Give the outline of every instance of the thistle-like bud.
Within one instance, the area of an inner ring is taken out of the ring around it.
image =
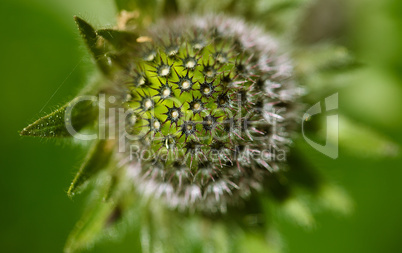
[[[270,217],[265,217],[273,208],[265,203],[272,199],[281,205],[281,213],[292,218],[301,225],[310,226],[314,223],[308,201],[297,196],[299,188],[305,189],[320,199],[326,199],[321,205],[348,211],[350,203],[342,191],[330,186],[306,164],[297,152],[289,153],[293,135],[297,131],[300,114],[299,88],[295,83],[292,65],[279,44],[266,30],[247,24],[244,20],[223,15],[198,16],[191,12],[179,15],[178,6],[171,0],[165,1],[164,15],[158,16],[151,1],[143,6],[120,6],[133,1],[117,1],[119,8],[130,10],[138,8],[145,13],[121,11],[117,29],[97,30],[80,18],[75,18],[81,34],[102,75],[97,76],[96,83],[83,91],[84,102],[78,97],[57,110],[23,129],[22,135],[46,137],[77,137],[84,129],[101,130],[86,160],[79,170],[68,191],[68,196],[73,196],[85,184],[95,178],[95,189],[87,211],[70,236],[65,252],[73,252],[91,245],[104,232],[122,223],[130,223],[134,218],[124,220],[132,211],[141,230],[142,247],[158,248],[158,240],[168,246],[166,231],[174,231],[186,212],[201,214],[189,217],[183,224],[184,230],[175,234],[177,240],[169,252],[178,252],[180,237],[187,243],[196,242],[198,234],[185,232],[195,224],[203,228],[210,226],[212,242],[216,233],[230,237],[233,231],[221,231],[220,224],[211,225],[217,221],[242,227],[262,225],[268,231]],[[215,243],[216,252],[224,252],[219,246],[223,242]],[[308,66],[313,71],[307,73],[311,79],[315,77],[314,68]],[[163,224],[163,230],[154,227]],[[220,215],[228,210],[228,216]]]
[[[255,27],[250,27],[241,20],[220,16],[210,17],[183,17],[172,20],[162,20],[144,32],[132,49],[127,50],[125,70],[130,83],[117,83],[122,89],[120,97],[128,98],[122,104],[131,112],[129,117],[133,118],[127,129],[131,136],[127,142],[129,146],[137,146],[136,150],[145,150],[152,155],[152,159],[132,159],[128,165],[135,184],[141,192],[150,193],[163,199],[168,206],[184,209],[211,211],[224,211],[228,204],[235,204],[249,195],[251,191],[261,189],[264,178],[269,174],[281,169],[281,164],[286,158],[290,141],[291,130],[295,125],[294,110],[297,106],[297,90],[291,77],[292,68],[287,59],[279,53],[277,43],[270,35]],[[129,154],[119,154],[126,159]]]

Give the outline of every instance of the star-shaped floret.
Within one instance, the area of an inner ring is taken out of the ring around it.
[[[201,113],[205,108],[205,102],[204,104],[201,100],[201,98],[196,98],[193,94],[192,101],[187,103],[189,104],[189,110],[191,110],[192,111],[194,115],[199,114],[201,117]]]
[[[176,128],[178,123],[178,122],[183,115],[183,114],[181,111],[182,106],[178,107],[176,107],[173,103],[173,106],[171,107],[166,106],[166,108],[169,110],[165,113],[163,114],[167,115],[167,118],[164,123],[165,123],[168,121],[170,121],[170,126],[173,126],[171,125],[176,124]]]
[[[180,95],[184,92],[188,92],[192,90],[192,88],[195,83],[193,80],[193,76],[190,77],[189,75],[189,71],[188,70],[185,76],[180,76],[182,75],[178,74],[176,70],[175,71],[179,79],[179,81],[178,82],[174,82],[178,85],[178,88],[176,88],[180,90]]]

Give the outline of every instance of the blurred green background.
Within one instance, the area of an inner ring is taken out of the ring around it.
[[[115,11],[112,1],[108,0],[0,0],[0,47],[2,51],[0,58],[1,87],[0,98],[1,131],[0,188],[1,203],[0,212],[0,252],[61,252],[68,234],[80,216],[85,198],[81,196],[73,200],[67,198],[66,191],[85,153],[85,147],[77,145],[66,145],[62,142],[19,137],[18,131],[37,118],[72,98],[85,83],[92,68],[91,62],[80,39],[72,17],[78,14],[99,27],[113,27]],[[317,227],[308,231],[285,221],[280,221],[279,229],[283,237],[285,247],[288,252],[366,252],[402,252],[402,161],[400,157],[384,159],[367,156],[357,157],[341,148],[338,160],[332,160],[311,149],[305,150],[317,167],[347,190],[355,202],[355,212],[349,217],[339,217],[329,212],[317,215]],[[342,31],[342,43],[346,44],[357,57],[370,65],[368,69],[353,75],[345,80],[347,87],[340,90],[340,111],[349,116],[387,135],[398,144],[402,142],[402,1],[355,0],[348,2],[347,29]],[[95,247],[91,252],[128,252],[131,246],[138,242],[130,232],[120,243],[106,242]]]

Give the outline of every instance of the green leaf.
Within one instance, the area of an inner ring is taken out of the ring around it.
[[[134,193],[131,180],[126,175],[124,170],[120,170],[121,174],[115,174],[120,178],[116,181],[115,192],[112,197],[106,200],[104,196],[110,191],[110,175],[107,173],[100,173],[97,177],[96,181],[93,181],[95,190],[89,196],[87,208],[82,217],[77,223],[75,227],[69,236],[65,246],[64,252],[68,253],[73,252],[77,252],[91,247],[101,240],[117,239],[121,238],[132,225],[139,224],[138,215],[140,205],[136,204],[138,200]]]
[[[113,141],[109,140],[99,140],[92,148],[88,154],[86,159],[80,168],[78,172],[70,186],[68,193],[68,197],[73,197],[76,193],[79,188],[88,180],[105,167],[108,163],[111,156],[114,145]]]
[[[318,197],[319,202],[323,207],[336,213],[344,215],[348,215],[352,213],[354,208],[354,204],[352,200],[346,192],[341,188],[336,185],[332,184],[324,184],[321,188]]]
[[[394,157],[398,155],[400,147],[395,143],[387,137],[378,132],[377,132],[370,128],[352,121],[345,116],[339,115],[339,145],[341,149],[344,148],[355,154],[373,158],[374,157]],[[330,142],[336,143],[338,135],[338,133],[330,132],[329,131],[328,136]]]
[[[106,56],[105,55],[106,53],[103,46],[99,41],[99,37],[96,32],[94,28],[88,23],[82,19],[76,16],[74,18],[77,25],[79,29],[81,35],[94,58],[98,66],[103,73],[107,74],[110,70],[108,64],[108,60]]]
[[[109,221],[116,209],[117,204],[111,201],[109,202],[103,202],[98,199],[93,204],[85,213],[81,219],[76,225],[74,229],[69,236],[69,237],[65,246],[64,252],[68,253],[72,252],[76,252],[83,249],[91,247],[95,242],[99,240],[104,233]]]
[[[294,197],[285,201],[280,207],[280,212],[282,216],[283,214],[285,218],[288,218],[292,220],[299,225],[306,228],[311,228],[314,226],[315,222],[314,218],[308,204],[299,197]]]
[[[106,40],[110,43],[117,49],[121,49],[125,47],[125,46],[129,46],[133,44],[133,40],[135,43],[135,37],[136,39],[137,35],[133,33],[125,31],[121,31],[112,29],[99,29],[101,30],[97,30],[97,34]]]
[[[89,100],[79,101],[80,97],[79,96],[62,107],[51,113],[39,119],[25,128],[20,133],[21,136],[31,136],[47,138],[64,137],[70,137],[73,135],[69,132],[73,129],[76,133],[86,126],[94,123],[97,117],[97,107]]]

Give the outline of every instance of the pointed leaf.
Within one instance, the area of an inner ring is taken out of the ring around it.
[[[306,228],[312,228],[313,225],[314,227],[315,222],[314,218],[308,205],[304,201],[299,198],[295,197],[294,197],[285,201],[281,207],[280,208],[281,212],[285,217],[289,218],[295,222],[299,225]]]
[[[133,33],[125,31],[121,31],[112,29],[100,29],[102,30],[97,30],[97,34],[112,44],[116,49],[120,49],[126,46],[132,45],[135,40],[137,36]]]
[[[91,247],[97,240],[99,240],[104,233],[105,228],[117,205],[113,202],[104,202],[97,200],[89,210],[85,213],[81,219],[76,225],[74,229],[69,236],[69,237],[65,246],[64,252],[68,253]]]
[[[139,205],[134,204],[137,199],[134,193],[131,180],[122,174],[123,177],[119,179],[116,188],[116,193],[109,201],[104,199],[105,194],[109,191],[110,179],[108,173],[101,173],[94,182],[95,191],[93,191],[89,198],[87,208],[82,217],[70,234],[65,246],[64,252],[68,253],[90,248],[100,240],[116,238],[120,238],[131,225],[140,223],[137,219],[139,210]]]
[[[107,190],[105,195],[104,197],[105,201],[110,201],[118,191],[118,187],[120,182],[119,183],[119,179],[117,175],[112,175],[108,190]]]
[[[76,16],[74,18],[77,25],[79,29],[80,33],[96,62],[101,71],[106,74],[109,72],[109,68],[105,54],[104,48],[103,46],[99,44],[99,37],[96,32],[94,28],[92,26],[82,19]]]
[[[353,201],[351,199],[347,193],[341,188],[335,185],[331,184],[326,184],[324,185],[323,185],[318,196],[319,198],[320,203],[323,207],[343,215],[347,215],[351,213],[353,211],[354,205]]]
[[[86,160],[80,168],[71,185],[68,191],[68,196],[70,197],[74,196],[78,189],[88,180],[105,167],[108,163],[111,156],[114,145],[113,141],[109,140],[100,140],[94,144],[87,157]]]
[[[91,100],[79,101],[79,97],[78,97],[55,111],[39,119],[22,130],[20,133],[21,136],[31,136],[48,138],[61,137],[72,137],[71,130],[77,132],[86,126],[92,124],[96,120],[97,116],[97,108]]]
[[[328,135],[329,141],[335,143],[338,141],[337,138],[339,134],[339,142],[340,149],[344,148],[358,155],[369,157],[394,157],[398,155],[400,147],[395,143],[391,140],[385,136],[373,130],[366,126],[357,123],[352,121],[346,117],[340,114],[339,119],[339,133],[335,132],[329,132]]]

